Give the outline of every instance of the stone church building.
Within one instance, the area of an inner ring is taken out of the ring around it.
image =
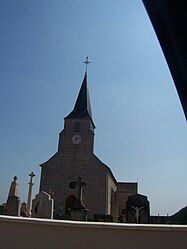
[[[89,216],[91,217],[95,214],[100,214],[111,215],[115,221],[119,216],[125,221],[126,202],[128,197],[137,193],[137,183],[133,183],[117,182],[110,168],[99,159],[94,153],[94,137],[95,125],[92,116],[91,107],[87,82],[87,72],[86,72],[73,110],[64,119],[64,129],[60,132],[59,137],[58,151],[47,161],[41,165],[41,174],[40,191],[44,191],[49,193],[53,193],[54,199],[54,210],[56,214],[60,214],[63,216],[68,215],[71,208],[75,203],[77,196],[76,178],[80,177],[87,183],[82,190],[82,196],[84,205],[89,211]]]

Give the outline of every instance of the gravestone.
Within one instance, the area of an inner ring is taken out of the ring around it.
[[[13,182],[12,180],[11,184],[8,197],[6,207],[6,212],[5,210],[6,215],[15,216],[20,216],[20,198],[18,196],[18,187],[17,178],[15,175]]]
[[[42,218],[53,219],[53,211],[54,201],[51,197],[51,195],[43,191],[41,192],[35,196],[35,198],[32,202],[32,213],[31,217],[34,218]]]
[[[136,195],[129,196],[126,203],[126,222],[129,223],[149,223],[150,213],[150,209],[149,202],[146,196],[139,194],[134,194]]]
[[[74,205],[71,209],[70,212],[70,216],[72,220],[82,221],[86,221],[87,219],[87,215],[89,211],[84,205],[83,202],[82,195],[82,191],[83,187],[87,185],[85,181],[79,176],[76,181],[77,191],[77,199]]]
[[[21,205],[21,209],[20,214],[22,217],[27,217],[27,206],[26,202],[23,202]]]

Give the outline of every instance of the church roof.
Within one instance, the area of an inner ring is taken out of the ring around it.
[[[95,129],[95,126],[92,119],[91,102],[90,104],[89,92],[87,84],[87,73],[85,73],[83,81],[77,98],[74,108],[70,113],[69,115],[65,117],[66,119],[69,118],[75,118],[90,117]]]
[[[116,185],[117,184],[118,184],[113,174],[113,173],[109,167],[105,164],[94,154],[93,153],[95,160],[97,160],[100,164],[101,165],[106,169],[106,170],[114,181]]]

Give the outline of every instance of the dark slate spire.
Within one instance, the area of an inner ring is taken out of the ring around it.
[[[91,105],[90,102],[89,93],[87,85],[87,73],[85,73],[83,81],[77,98],[74,108],[68,116],[66,116],[66,120],[68,118],[75,118],[90,117],[91,120],[94,127],[95,129],[95,126],[92,119]]]

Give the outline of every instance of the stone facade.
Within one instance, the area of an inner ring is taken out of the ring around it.
[[[76,188],[74,189],[70,188],[70,183],[74,181],[79,176],[86,180],[87,186],[83,190],[83,202],[90,211],[92,213],[110,213],[110,208],[111,190],[116,191],[116,184],[115,179],[107,166],[100,161],[93,153],[93,145],[94,133],[90,129],[90,120],[86,118],[82,119],[74,120],[65,120],[65,129],[60,134],[58,152],[48,161],[42,165],[41,182],[40,191],[45,191],[49,193],[50,188],[54,194],[55,204],[55,210],[64,214],[67,212],[66,207],[68,198],[72,195],[76,196]],[[81,142],[77,145],[72,143],[72,138],[75,134],[79,134],[81,138]],[[81,125],[80,133],[74,132],[74,127],[77,122]]]

